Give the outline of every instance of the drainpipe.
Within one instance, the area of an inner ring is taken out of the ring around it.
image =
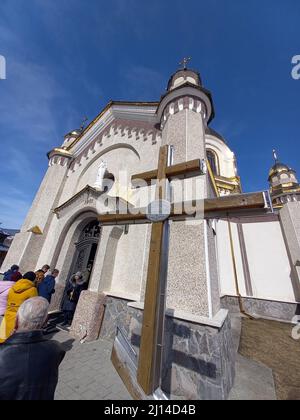
[[[254,319],[253,316],[252,316],[245,311],[239,287],[237,271],[236,259],[234,250],[234,246],[231,225],[228,213],[227,215],[228,227],[230,239],[230,243],[232,260],[234,273],[235,286],[239,304],[240,312],[247,317],[252,320]]]

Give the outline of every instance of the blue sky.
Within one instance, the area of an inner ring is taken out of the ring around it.
[[[52,148],[61,144],[64,134],[79,125],[83,115],[93,119],[110,100],[158,100],[164,91],[170,74],[177,70],[179,60],[186,56],[192,56],[192,67],[200,71],[205,86],[212,91],[217,115],[211,126],[222,134],[236,154],[244,191],[267,189],[267,175],[272,162],[272,148],[278,149],[280,159],[296,169],[300,177],[299,152],[300,120],[299,116],[300,80],[296,81],[291,78],[291,58],[300,53],[299,32],[300,0],[209,0],[150,0],[41,0],[0,0],[0,55],[5,56],[7,63],[7,80],[0,80],[0,132],[1,138],[0,191],[0,220],[7,229],[20,227],[47,168],[46,153]]]

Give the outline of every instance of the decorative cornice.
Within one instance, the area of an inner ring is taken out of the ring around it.
[[[102,211],[97,208],[97,201],[101,195],[106,194],[102,191],[100,191],[88,185],[68,200],[53,210],[57,217],[60,218],[68,208],[73,206],[81,201],[81,206],[84,210],[88,205],[97,215],[99,211]],[[114,208],[109,207],[105,209],[105,213],[108,212],[115,212],[120,205],[124,208],[133,208],[133,204],[124,198],[117,195],[118,196],[109,196],[110,204],[115,203]],[[72,214],[74,209],[73,209],[67,211],[72,211]]]
[[[149,107],[154,108],[156,109],[159,104],[158,102],[139,102],[117,101],[110,101],[103,109],[95,118],[85,129],[80,136],[73,141],[68,147],[68,150],[72,150],[84,137],[91,129],[95,127],[95,126],[107,112],[111,110],[114,106],[117,107],[130,107],[145,108]]]
[[[197,113],[201,113],[204,119],[206,118],[207,114],[207,108],[205,103],[196,97],[192,96],[181,96],[183,97],[176,98],[176,100],[170,102],[165,108],[161,118],[161,123],[160,127],[162,131],[169,117],[178,113],[184,110],[190,110]]]
[[[60,148],[55,148],[47,154],[49,161],[49,166],[57,165],[64,166],[68,166],[69,160],[73,158],[72,153],[68,152],[66,149]]]
[[[278,196],[286,194],[295,193],[300,193],[300,188],[299,184],[290,183],[288,184],[282,184],[276,187],[271,187],[270,190],[272,196]]]
[[[240,179],[239,177],[235,177],[229,178],[215,175],[215,179],[217,186],[222,188],[226,188],[232,191],[241,190],[241,186]]]
[[[155,128],[153,124],[141,121],[125,120],[113,120],[106,128],[99,132],[97,136],[91,137],[89,142],[85,146],[85,148],[81,147],[77,155],[75,155],[69,170],[73,171],[82,164],[82,160],[88,159],[97,153],[98,155],[102,151],[114,145],[113,141],[115,137],[118,137],[119,144],[122,145],[122,141],[124,141],[124,145],[136,147],[135,143],[138,141],[143,142],[150,141],[152,145],[155,145],[161,141],[161,132]],[[126,141],[122,139],[127,139]]]
[[[286,191],[284,193],[273,195],[275,194],[271,194],[271,196],[274,208],[279,209],[283,207],[285,203],[291,202],[300,201],[300,191],[296,192],[298,191],[291,190],[290,192]]]
[[[102,194],[102,192],[100,192],[94,188],[88,185],[80,191],[64,203],[58,207],[53,210],[53,214],[54,212],[59,218],[60,213],[69,206],[71,205],[78,200],[78,199],[87,195],[87,200],[88,200],[90,193],[91,193],[98,196]]]
[[[215,174],[215,181],[220,194],[221,196],[223,192],[226,193],[232,194],[233,193],[242,193],[241,183],[240,181],[240,177],[236,176],[237,177],[231,177],[229,178],[221,176],[216,176]]]
[[[164,117],[172,114],[174,109],[174,113],[180,111],[184,109],[190,109],[197,112],[203,112],[203,116],[208,124],[214,117],[214,109],[211,94],[209,91],[201,87],[198,87],[190,83],[186,83],[168,92],[162,97],[159,105],[157,109],[157,119],[160,124],[164,124],[165,120]],[[188,101],[187,105],[184,103],[182,108],[182,103],[178,104],[180,105],[178,111],[176,105],[181,99],[188,97]],[[193,101],[199,101],[202,105],[200,110],[198,103],[195,108],[189,100],[190,99]],[[165,114],[166,108],[171,109],[171,113],[167,109],[167,114]]]
[[[47,155],[49,159],[55,156],[61,156],[69,158],[72,158],[73,155],[70,152],[63,148],[54,148],[54,149],[50,151]]]

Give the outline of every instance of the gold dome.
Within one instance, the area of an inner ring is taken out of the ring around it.
[[[276,162],[276,163],[271,169],[269,173],[269,177],[271,177],[277,174],[279,174],[283,172],[287,172],[291,171],[291,168],[290,168],[286,165],[279,162]]]
[[[75,138],[80,136],[82,133],[82,129],[76,129],[72,131],[65,135],[65,139],[68,138],[72,138],[76,137]]]

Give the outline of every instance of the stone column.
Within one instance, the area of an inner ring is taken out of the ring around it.
[[[220,310],[220,300],[218,290],[218,277],[214,268],[217,264],[215,250],[214,238],[211,227],[204,219],[194,222],[171,222],[170,229],[167,307],[197,316],[213,317]],[[202,88],[196,78],[194,87],[189,82],[176,88],[176,74],[173,85],[169,86],[169,91],[162,100],[158,109],[162,133],[162,144],[174,145],[174,164],[196,159],[206,159],[205,128],[209,119],[213,113],[211,98],[208,92]],[[182,181],[172,181],[173,197],[174,202],[207,198],[210,194],[210,180],[207,174]]]

